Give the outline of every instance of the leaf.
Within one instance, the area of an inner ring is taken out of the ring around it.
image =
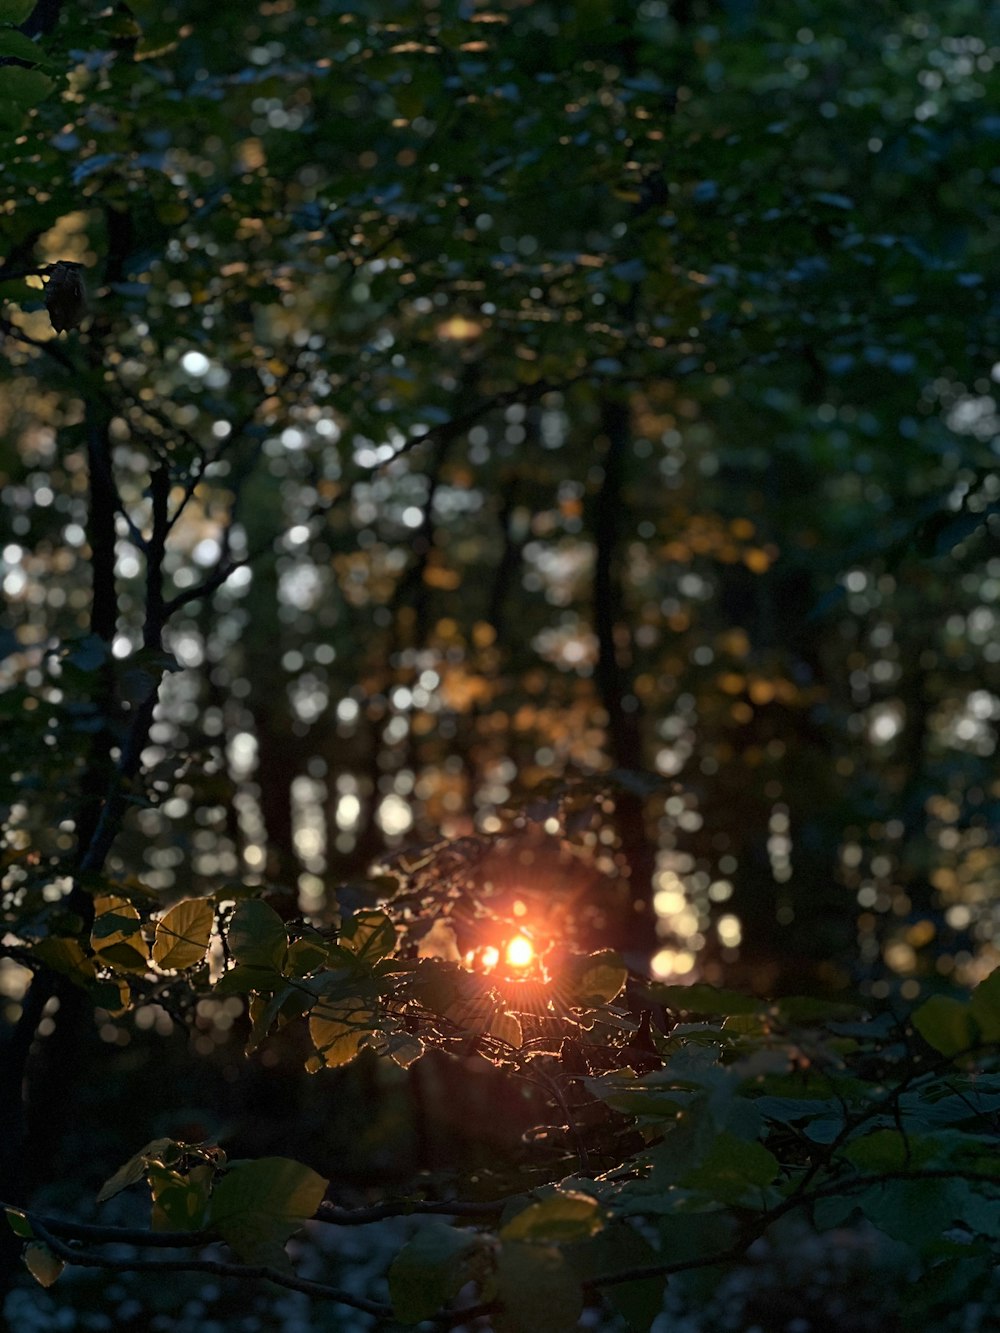
[[[126,1013],[131,1003],[131,988],[124,977],[116,975],[108,978],[99,978],[90,983],[87,988],[95,1006],[105,1009],[112,1018]]]
[[[515,1014],[503,1012],[498,1012],[493,1017],[490,1023],[490,1035],[512,1047],[520,1048],[523,1040],[521,1023]]]
[[[23,1256],[24,1262],[34,1278],[44,1288],[51,1287],[60,1276],[65,1266],[64,1262],[55,1256],[49,1248],[41,1242],[33,1241],[26,1246]]]
[[[483,1245],[483,1238],[471,1231],[458,1229],[442,1221],[432,1220],[421,1224],[420,1229],[396,1256],[388,1272],[389,1293],[396,1317],[404,1324],[415,1324],[431,1317],[456,1296],[468,1279],[468,1260]]]
[[[31,951],[52,969],[69,977],[78,985],[85,986],[94,979],[96,974],[92,960],[85,955],[82,948],[76,939],[53,936],[36,941]]]
[[[620,993],[626,984],[628,972],[619,954],[611,950],[603,950],[589,956],[585,961],[574,989],[574,1002],[585,1007],[593,1007],[612,1002]]]
[[[922,1253],[932,1254],[947,1245],[942,1234],[964,1216],[968,1191],[963,1182],[935,1180],[889,1181],[873,1186],[858,1197],[857,1201],[863,1213],[877,1228],[895,1239],[911,1245]]]
[[[940,1154],[944,1141],[905,1135],[894,1129],[882,1128],[852,1141],[842,1151],[842,1155],[858,1167],[876,1174],[883,1172],[914,1168],[927,1164]]]
[[[152,1195],[151,1227],[153,1231],[183,1230],[198,1231],[205,1225],[214,1172],[209,1164],[199,1164],[186,1173],[167,1169],[154,1163],[148,1166],[147,1173]]]
[[[969,1005],[949,996],[936,995],[929,998],[912,1014],[912,1022],[917,1031],[931,1047],[946,1056],[955,1055],[971,1047],[976,1039]]]
[[[144,1179],[149,1163],[161,1160],[164,1151],[175,1143],[173,1139],[161,1138],[150,1142],[135,1154],[106,1181],[97,1195],[97,1203],[105,1202],[127,1187]]]
[[[505,1241],[501,1248],[496,1276],[501,1312],[493,1317],[495,1333],[571,1333],[576,1329],[583,1307],[582,1287],[579,1279],[557,1247],[516,1241]]]
[[[35,7],[36,0],[0,0],[0,23],[20,25],[30,16]]]
[[[309,1021],[310,1036],[325,1066],[331,1068],[339,1067],[348,1063],[356,1057],[365,1038],[372,1034],[376,1025],[376,1011],[369,1003],[361,999],[349,999],[335,1003],[322,1002],[313,1009]]]
[[[212,1194],[208,1214],[209,1225],[221,1234],[244,1262],[272,1262],[277,1248],[282,1248],[290,1235],[303,1221],[314,1216],[330,1182],[302,1163],[284,1157],[271,1157],[244,1163],[231,1169],[216,1186]]]
[[[359,958],[369,963],[373,963],[393,952],[396,942],[396,928],[384,912],[374,910],[360,912],[344,922],[340,936],[341,945]]]
[[[125,971],[145,972],[148,966],[148,951],[141,933],[141,922],[138,910],[126,899],[113,894],[99,895],[94,902],[95,917],[91,935],[91,944],[95,954],[100,962]]]
[[[173,907],[157,922],[152,951],[153,962],[165,970],[182,970],[195,966],[203,961],[209,942],[213,921],[213,905],[205,898],[181,901]]]
[[[292,941],[288,947],[283,969],[287,976],[299,978],[304,977],[324,966],[327,961],[328,951],[326,943],[319,937],[302,936]]]
[[[969,1009],[979,1029],[980,1036],[984,1042],[993,1042],[1000,1041],[1000,968],[997,968],[975,987],[969,1000]]]
[[[222,975],[212,988],[213,994],[220,995],[247,994],[253,992],[273,992],[283,987],[286,980],[285,976],[275,968],[238,964]]]
[[[15,28],[0,28],[0,56],[11,57],[40,64],[47,63],[44,51],[29,37]]]
[[[673,984],[657,984],[649,986],[649,992],[654,1002],[661,1004],[672,1010],[698,1015],[723,1016],[756,1013],[761,1007],[761,1002],[752,997],[736,992],[716,988],[705,983],[698,983],[688,986]]]
[[[260,899],[250,899],[240,903],[235,910],[229,926],[228,941],[230,951],[239,963],[260,968],[271,968],[280,971],[283,965],[288,944],[288,938],[283,921],[274,909]]]
[[[716,1137],[698,1166],[683,1176],[680,1182],[683,1187],[699,1190],[724,1203],[736,1204],[744,1200],[746,1195],[769,1185],[777,1176],[780,1167],[777,1160],[761,1143],[745,1141],[725,1132]],[[758,1197],[751,1202],[760,1202]]]
[[[402,1068],[409,1068],[424,1052],[424,1045],[418,1038],[402,1034],[397,1034],[390,1038],[388,1053],[391,1059]]]
[[[6,1207],[5,1212],[8,1224],[15,1235],[22,1238],[31,1239],[34,1234],[27,1216],[20,1210],[12,1207]]]
[[[838,1001],[812,996],[787,996],[776,1001],[773,1008],[779,1019],[791,1023],[818,1023],[830,1020],[845,1019],[858,1015],[861,1011],[860,1006],[848,1001]]]
[[[584,1240],[602,1229],[604,1222],[600,1206],[595,1199],[582,1193],[569,1191],[557,1193],[529,1206],[515,1216],[500,1232],[502,1240],[521,1241],[562,1242]]]
[[[621,1272],[654,1265],[659,1257],[650,1243],[627,1223],[613,1220],[592,1238],[567,1248],[567,1258],[583,1281],[599,1275]],[[618,1311],[636,1333],[647,1333],[663,1306],[665,1279],[661,1276],[614,1284],[601,1290],[603,1298]]]

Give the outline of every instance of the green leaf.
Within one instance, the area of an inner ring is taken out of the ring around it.
[[[917,1031],[931,1047],[946,1056],[955,1055],[970,1048],[974,1044],[975,1034],[970,1006],[950,996],[936,995],[931,997],[912,1014],[912,1022]]]
[[[927,1165],[940,1155],[947,1141],[943,1135],[940,1140],[903,1134],[895,1129],[883,1128],[852,1141],[842,1151],[842,1155],[858,1167],[874,1173],[907,1169]]]
[[[26,35],[15,28],[0,28],[0,56],[11,57],[40,64],[46,63],[46,57],[44,51]]]
[[[583,1240],[597,1233],[604,1225],[601,1209],[596,1200],[585,1194],[570,1191],[557,1193],[530,1205],[514,1217],[500,1232],[501,1239],[513,1241],[567,1242]]]
[[[213,905],[205,899],[184,900],[174,906],[157,922],[152,951],[153,962],[165,970],[183,970],[197,965],[203,961],[209,942],[213,921]]]
[[[21,1210],[6,1206],[5,1211],[8,1224],[15,1235],[22,1238],[29,1239],[34,1235],[30,1222],[27,1217]]]
[[[983,1041],[990,1042],[1000,1041],[1000,967],[991,973],[975,987],[970,998],[969,1007]]]
[[[787,996],[776,1001],[773,1008],[778,1018],[788,1023],[820,1023],[828,1020],[845,1019],[855,1016],[861,1012],[860,1006],[848,1001],[837,1001],[811,996]]]
[[[396,928],[384,912],[375,910],[360,912],[344,922],[340,935],[340,944],[359,958],[371,964],[393,952],[396,942]]]
[[[456,1296],[468,1279],[468,1261],[483,1244],[483,1239],[474,1232],[458,1229],[442,1221],[433,1220],[421,1224],[420,1229],[397,1255],[388,1272],[389,1293],[396,1317],[404,1324],[415,1324],[431,1317]]]
[[[493,1317],[495,1333],[570,1333],[576,1329],[583,1307],[582,1285],[558,1247],[507,1240],[502,1245],[496,1274],[497,1294],[503,1310]]]
[[[35,8],[36,0],[0,0],[0,23],[20,25],[29,17]]]
[[[928,1180],[894,1180],[873,1186],[857,1198],[863,1213],[877,1228],[895,1239],[911,1245],[921,1253],[930,1254],[949,1248],[943,1233],[962,1220],[967,1201],[967,1189],[962,1181]]]
[[[145,1178],[148,1166],[152,1163],[161,1161],[165,1151],[174,1146],[175,1141],[169,1138],[160,1138],[152,1141],[134,1155],[105,1182],[97,1196],[97,1203],[105,1202],[127,1187]]]
[[[776,1178],[780,1167],[777,1160],[761,1143],[744,1141],[727,1132],[718,1135],[698,1166],[683,1176],[680,1183],[686,1188],[699,1190],[722,1202],[733,1204],[743,1201],[747,1195],[766,1187]],[[751,1198],[751,1202],[759,1202],[759,1198]]]
[[[26,1246],[23,1256],[24,1262],[34,1278],[44,1288],[51,1287],[60,1276],[65,1266],[64,1262],[55,1256],[49,1248],[41,1242],[33,1241]]]
[[[221,1234],[244,1262],[272,1263],[292,1232],[305,1220],[314,1216],[330,1182],[302,1163],[282,1157],[271,1157],[244,1163],[231,1169],[213,1190],[208,1215],[209,1225]]]
[[[574,1002],[585,1007],[593,1007],[612,1002],[620,993],[626,984],[628,972],[620,956],[614,950],[603,950],[590,955],[585,961],[574,988]]]
[[[280,972],[288,946],[287,932],[280,916],[266,903],[259,899],[251,899],[240,903],[235,910],[229,926],[228,941],[230,950],[238,963],[261,968],[272,968]]]
[[[589,1240],[571,1246],[565,1251],[568,1259],[583,1281],[599,1275],[608,1275],[655,1264],[659,1257],[651,1244],[628,1224],[613,1220]],[[602,1289],[602,1296],[628,1323],[635,1333],[647,1333],[663,1306],[665,1279],[660,1276],[619,1283]]]
[[[322,1002],[313,1009],[309,1021],[310,1036],[323,1063],[317,1067],[339,1067],[348,1063],[356,1057],[365,1038],[374,1032],[377,1019],[375,1009],[367,1002],[361,999],[352,998],[338,1002]]]
[[[22,110],[26,110],[34,106],[44,98],[53,87],[53,80],[37,69],[20,66],[4,66],[2,87],[0,87],[0,98],[13,103]]]
[[[682,1012],[702,1016],[723,1016],[756,1013],[761,1007],[761,1002],[752,997],[736,992],[716,988],[705,983],[696,983],[690,986],[655,983],[649,987],[649,993],[654,1001],[676,1012]]]

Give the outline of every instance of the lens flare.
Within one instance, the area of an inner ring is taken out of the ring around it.
[[[517,968],[525,968],[531,965],[535,956],[535,950],[533,944],[525,935],[517,934],[507,944],[505,955],[506,962],[509,966]]]
[[[499,961],[500,957],[499,951],[493,946],[488,946],[482,950],[481,957],[482,965],[487,969],[491,969],[495,967]]]

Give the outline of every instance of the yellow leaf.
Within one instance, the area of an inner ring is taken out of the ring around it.
[[[332,1003],[321,1003],[314,1008],[309,1019],[310,1036],[326,1067],[334,1068],[348,1064],[356,1057],[365,1039],[373,1033],[376,1023],[376,1012],[368,1002],[360,999],[348,999]]]
[[[153,961],[160,967],[167,970],[181,970],[195,966],[203,961],[208,945],[213,922],[213,909],[209,900],[184,900],[175,905],[158,921],[152,951]]]

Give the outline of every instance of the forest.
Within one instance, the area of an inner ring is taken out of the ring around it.
[[[504,1333],[990,1333],[1000,1298],[1000,329],[997,293],[1000,10],[970,0],[436,0],[0,0],[0,1267],[0,1320],[19,1333],[364,1333],[412,1328]]]

